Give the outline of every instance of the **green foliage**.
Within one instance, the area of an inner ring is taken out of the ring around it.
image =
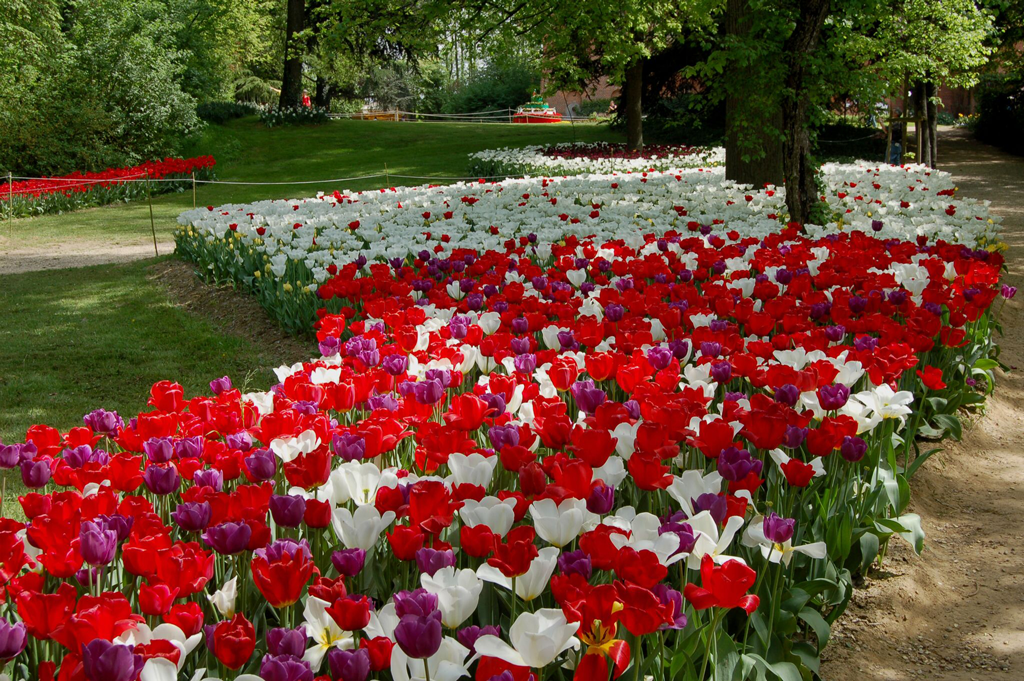
[[[1024,155],[1024,136],[1020,133],[1024,128],[1024,77],[995,76],[986,79],[980,88],[978,118],[973,124],[976,136],[981,140],[995,145],[1015,154]]]
[[[197,115],[203,120],[209,123],[222,124],[229,120],[249,115],[253,115],[257,113],[257,107],[251,103],[237,102],[216,101],[203,103],[197,106]]]
[[[86,1],[66,8],[62,16],[53,0],[42,0],[39,15],[15,11],[0,21],[0,34],[24,36],[29,49],[21,56],[4,51],[1,59],[16,76],[0,88],[0,136],[6,143],[0,147],[0,165],[25,174],[60,174],[78,170],[98,170],[173,154],[201,124],[195,113],[195,99],[183,91],[178,83],[183,71],[182,56],[170,41],[160,2],[133,2],[129,0]]]
[[[521,62],[498,65],[489,65],[465,86],[448,99],[442,108],[445,113],[460,113],[515,108],[528,102],[534,90],[540,87],[540,73],[532,68],[530,64]]]

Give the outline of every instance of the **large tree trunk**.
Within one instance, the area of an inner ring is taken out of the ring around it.
[[[302,83],[302,57],[305,46],[299,41],[294,39],[295,35],[303,30],[305,18],[305,0],[287,0],[285,60],[280,100],[280,107],[296,107],[301,105],[303,88]]]
[[[627,68],[625,75],[624,94],[625,113],[627,137],[627,146],[629,150],[638,151],[643,148],[642,108],[643,62],[638,59]]]
[[[808,128],[810,97],[805,81],[809,58],[817,47],[825,20],[829,14],[830,0],[800,0],[798,18],[793,32],[787,40],[784,47],[788,68],[784,84],[786,92],[782,101],[782,113],[785,136],[783,165],[785,177],[786,200],[790,221],[805,224],[810,216],[814,204],[820,200],[815,181],[816,169],[811,161],[811,148]]]
[[[930,156],[930,164],[932,168],[937,168],[937,116],[938,112],[937,91],[937,84],[930,82],[926,84],[927,107],[930,130],[929,140],[931,145]]]
[[[781,111],[776,102],[763,103],[758,108],[774,112],[770,121],[744,126],[742,136],[740,130],[740,121],[751,119],[743,114],[755,104],[753,97],[759,94],[763,97],[768,95],[768,88],[759,93],[734,91],[726,98],[726,178],[741,183],[761,187],[766,184],[781,185],[783,180],[782,139],[773,133],[782,129]],[[749,0],[728,0],[725,21],[726,34],[733,36],[745,36],[750,28]],[[757,73],[756,64],[730,66],[737,71],[731,80],[735,83],[753,84],[762,83],[766,80]]]

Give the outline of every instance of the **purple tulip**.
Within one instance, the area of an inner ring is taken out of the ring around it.
[[[146,441],[143,445],[144,451],[151,462],[161,464],[169,462],[174,457],[174,448],[172,438],[168,437],[155,437]]]
[[[725,480],[736,482],[744,479],[752,472],[756,475],[760,474],[763,467],[763,462],[752,458],[748,450],[731,447],[726,447],[718,458],[718,471]]]
[[[199,458],[202,456],[205,440],[202,436],[194,436],[183,438],[174,442],[174,453],[176,457],[180,459],[193,458]]]
[[[842,384],[837,384],[833,385],[820,387],[818,391],[819,402],[822,408],[827,411],[832,411],[840,409],[847,403],[850,393],[850,389]]]
[[[673,353],[669,348],[660,346],[655,346],[648,349],[647,356],[648,361],[657,372],[667,368],[673,358]]]
[[[401,617],[394,631],[395,640],[403,651],[410,657],[416,659],[426,659],[433,655],[439,650],[442,637],[442,626],[439,612],[435,611],[438,616],[410,614]]]
[[[1003,284],[1001,288],[1001,295],[1004,299],[1008,300],[1013,298],[1017,292],[1017,288],[1006,284]]]
[[[420,572],[432,576],[439,570],[446,567],[453,567],[456,561],[454,551],[450,550],[438,551],[428,547],[424,547],[415,552],[415,559]]]
[[[270,480],[275,477],[277,469],[277,461],[275,456],[269,449],[257,449],[252,452],[252,454],[244,459],[245,466],[249,473],[256,481],[260,482]]]
[[[205,530],[211,521],[212,515],[212,508],[209,502],[204,501],[202,502],[187,502],[179,504],[174,512],[170,514],[175,523],[185,532],[199,532]]]
[[[45,460],[31,461],[21,461],[20,467],[23,484],[29,488],[36,489],[44,487],[49,481],[51,477],[51,471],[49,463]]]
[[[331,559],[332,563],[339,574],[344,577],[353,577],[359,574],[363,569],[365,562],[366,552],[362,549],[354,548],[356,549],[346,549],[335,551],[331,554]]]
[[[233,386],[230,377],[224,376],[220,378],[212,380],[209,384],[211,390],[215,395],[219,395],[224,392],[231,390]]]
[[[365,455],[365,439],[360,435],[353,433],[335,434],[332,440],[333,448],[336,454],[345,461],[358,461],[363,459]]]
[[[288,538],[284,538],[276,540],[264,547],[255,550],[253,555],[266,559],[268,563],[273,563],[281,561],[285,554],[293,556],[301,555],[307,560],[312,560],[312,554],[307,540],[303,539],[298,541]]]
[[[520,435],[518,427],[513,426],[492,426],[487,432],[489,440],[493,448],[500,451],[504,446],[515,446],[519,444]]]
[[[790,449],[795,449],[801,446],[806,438],[808,430],[807,428],[803,428],[793,425],[791,425],[786,428],[782,445]]]
[[[515,371],[524,374],[531,375],[535,370],[537,366],[537,359],[535,353],[525,353],[515,357],[513,361],[515,369]]]
[[[867,444],[863,439],[857,436],[845,436],[840,449],[841,456],[847,461],[851,463],[855,463],[861,460],[865,456],[867,449]]]
[[[22,622],[11,624],[7,619],[0,617],[0,661],[8,661],[16,657],[25,649],[27,642],[27,632],[26,625]]]
[[[77,447],[62,450],[61,456],[66,463],[73,468],[78,469],[82,468],[86,464],[93,460],[93,451],[91,445],[84,444]],[[109,460],[109,456],[106,458]]]
[[[685,519],[683,512],[678,512],[659,528],[659,535],[670,532],[676,535],[679,539],[679,546],[674,555],[680,553],[691,553],[697,540],[697,535],[689,524],[680,520]]]
[[[159,465],[151,465],[146,468],[143,479],[148,489],[153,493],[161,496],[170,494],[178,490],[180,486],[180,476],[176,468],[172,465],[161,466]]]
[[[438,596],[430,593],[422,588],[411,591],[401,591],[394,595],[396,614],[399,618],[409,615],[436,616],[440,622],[440,613],[438,609]]]
[[[370,673],[370,659],[369,650],[365,648],[350,650],[344,650],[337,648],[332,648],[328,653],[327,657],[331,678],[341,681],[366,681]]]
[[[300,656],[286,655],[277,655],[269,654],[261,660],[259,677],[264,681],[313,681],[314,675],[309,663],[302,660]]]
[[[9,470],[21,464],[21,445],[17,444],[7,445],[0,444],[0,469],[5,470]]]
[[[106,529],[114,531],[117,536],[117,542],[125,541],[129,536],[134,523],[134,517],[119,514],[105,515],[101,514],[96,516],[95,520],[103,525]]]
[[[223,489],[223,484],[224,480],[222,472],[216,469],[202,469],[195,472],[193,478],[193,483],[199,487],[207,487],[211,488],[216,492],[221,492]]]
[[[604,307],[604,311],[605,319],[610,322],[617,323],[623,319],[625,310],[623,306],[615,303],[611,303]]]
[[[824,334],[827,340],[831,342],[839,342],[845,337],[846,331],[845,327],[841,325],[834,325],[824,328]]]
[[[589,581],[592,575],[592,563],[588,554],[583,549],[571,552],[566,552],[559,555],[557,559],[557,563],[560,573],[564,575],[577,574],[581,575],[585,580]]]
[[[233,555],[244,551],[248,546],[252,531],[248,524],[241,522],[226,522],[219,525],[207,528],[202,537],[205,543],[211,547],[217,553],[223,555]]]
[[[711,364],[710,375],[713,381],[720,384],[728,383],[731,378],[732,372],[732,366],[730,362],[726,361],[722,361]]]
[[[613,487],[602,483],[594,486],[591,491],[586,503],[587,510],[598,515],[603,515],[609,513],[614,505],[615,491]]]
[[[95,433],[107,436],[115,436],[120,428],[124,427],[124,422],[116,412],[109,412],[103,409],[97,409],[84,416],[83,421],[84,425],[89,428]]]
[[[306,501],[302,496],[294,495],[274,495],[270,498],[269,506],[272,517],[278,526],[289,528],[299,527],[303,520],[306,508]]]
[[[384,358],[382,362],[382,367],[390,376],[397,376],[406,372],[408,367],[408,358],[403,354],[393,354]]]
[[[284,655],[300,657],[305,653],[307,637],[304,626],[301,625],[295,629],[290,629],[282,627],[270,629],[266,635],[268,655]]]
[[[765,536],[768,540],[774,544],[782,544],[792,539],[794,533],[796,521],[795,519],[786,519],[781,517],[774,512],[770,512],[763,520],[762,529]]]
[[[717,524],[721,524],[725,519],[728,512],[727,502],[724,496],[711,493],[706,493],[699,496],[691,502],[696,512],[708,511],[713,519]]]
[[[113,560],[117,544],[117,532],[111,529],[107,529],[102,525],[93,521],[82,521],[80,529],[80,552],[85,562],[93,566],[101,566],[109,564]]]
[[[131,647],[112,643],[103,639],[96,639],[82,647],[82,661],[85,677],[90,681],[134,681],[139,675],[144,665],[144,659],[139,655],[135,655]]]
[[[786,384],[776,388],[774,394],[775,401],[786,406],[793,407],[800,400],[801,391],[794,385],[790,384]]]
[[[500,627],[496,625],[489,625],[482,627],[471,625],[457,631],[457,640],[465,647],[470,650],[470,654],[475,654],[475,643],[482,635],[491,635],[500,637]]]
[[[673,622],[670,624],[665,624],[661,625],[660,630],[678,630],[686,627],[688,620],[686,615],[683,611],[683,597],[680,592],[671,588],[664,584],[660,583],[653,587],[651,591],[656,596],[663,605],[668,605],[672,607],[673,617]]]

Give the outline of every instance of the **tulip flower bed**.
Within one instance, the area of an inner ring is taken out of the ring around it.
[[[0,183],[0,209],[5,217],[13,207],[14,215],[20,217],[72,211],[82,208],[143,199],[151,189],[153,194],[184,190],[190,184],[193,172],[200,179],[210,179],[215,161],[211,155],[187,159],[175,158],[147,162],[133,167],[114,168],[92,173],[74,173],[64,176]],[[147,190],[146,177],[153,181],[180,179],[180,183],[163,181],[153,182]]]
[[[829,196],[844,229],[779,224],[777,196],[744,193],[703,174],[575,178],[346,194],[186,213],[178,249],[216,275],[251,287],[283,319],[309,305],[320,356],[276,371],[279,383],[266,392],[240,392],[227,377],[211,382],[211,395],[187,395],[170,380],[153,385],[148,410],[128,419],[98,408],[68,433],[35,425],[22,443],[0,447],[0,471],[16,470],[29,491],[19,498],[27,520],[0,519],[0,657],[12,678],[114,681],[226,678],[300,681],[602,679],[807,679],[852,593],[852,577],[869,569],[898,535],[920,551],[925,533],[908,508],[911,476],[929,457],[914,441],[958,432],[957,410],[979,404],[993,387],[995,302],[1015,292],[999,285],[1002,255],[977,244],[996,235],[985,209],[943,193],[945,180],[918,169],[831,169]],[[905,188],[879,182],[892,172]]]
[[[353,274],[336,275],[354,262],[362,276],[370,276],[369,263],[397,265],[458,252],[509,252],[527,247],[542,261],[550,259],[551,247],[569,236],[593,236],[597,243],[618,239],[637,250],[645,243],[643,235],[676,233],[701,237],[706,245],[733,237],[761,239],[779,231],[785,214],[784,195],[772,189],[752,190],[724,180],[722,169],[690,169],[676,172],[524,179],[323,195],[311,198],[202,208],[181,214],[176,252],[197,264],[212,279],[251,288],[269,313],[291,332],[309,332],[326,297],[360,297],[345,291]],[[919,166],[828,165],[822,168],[832,222],[824,226],[806,225],[801,234],[812,239],[853,232],[873,235],[882,240],[941,241],[974,247],[992,244],[999,226],[984,204],[956,197],[951,176]],[[403,269],[406,282],[416,297],[434,293],[438,287],[458,288],[461,283],[438,277],[435,265],[425,278]],[[928,282],[911,272],[906,278],[909,288],[922,287]],[[570,275],[581,282],[588,277],[582,268]],[[327,304],[332,313],[341,310],[336,300]],[[318,296],[319,288],[333,281],[337,283]]]
[[[486,177],[505,176],[552,176],[596,173],[662,171],[688,168],[720,166],[724,164],[724,149],[719,147],[711,148],[693,147],[686,145],[647,145],[639,152],[630,150],[623,144],[598,142],[594,143],[562,143],[549,146],[538,145],[480,151],[470,155],[470,173]]]

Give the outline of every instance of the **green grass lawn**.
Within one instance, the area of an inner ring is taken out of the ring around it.
[[[383,173],[386,167],[391,174],[437,177],[466,175],[469,153],[489,148],[572,141],[618,140],[622,137],[603,124],[560,124],[538,125],[402,122],[339,120],[315,127],[284,127],[267,130],[254,118],[244,118],[221,125],[211,125],[185,155],[213,154],[217,162],[215,170],[218,181],[278,182],[331,179]],[[148,204],[144,201],[76,211],[68,214],[19,219],[13,221],[13,237],[9,237],[6,223],[0,229],[0,248],[45,248],[47,244],[75,239],[123,245],[147,243],[152,239]],[[386,185],[384,178],[351,182],[282,186],[198,185],[197,205],[214,205],[310,195],[342,189],[366,190]],[[152,205],[159,239],[170,239],[179,213],[192,207],[192,191],[155,196]],[[391,186],[420,184],[424,181],[391,179]]]

